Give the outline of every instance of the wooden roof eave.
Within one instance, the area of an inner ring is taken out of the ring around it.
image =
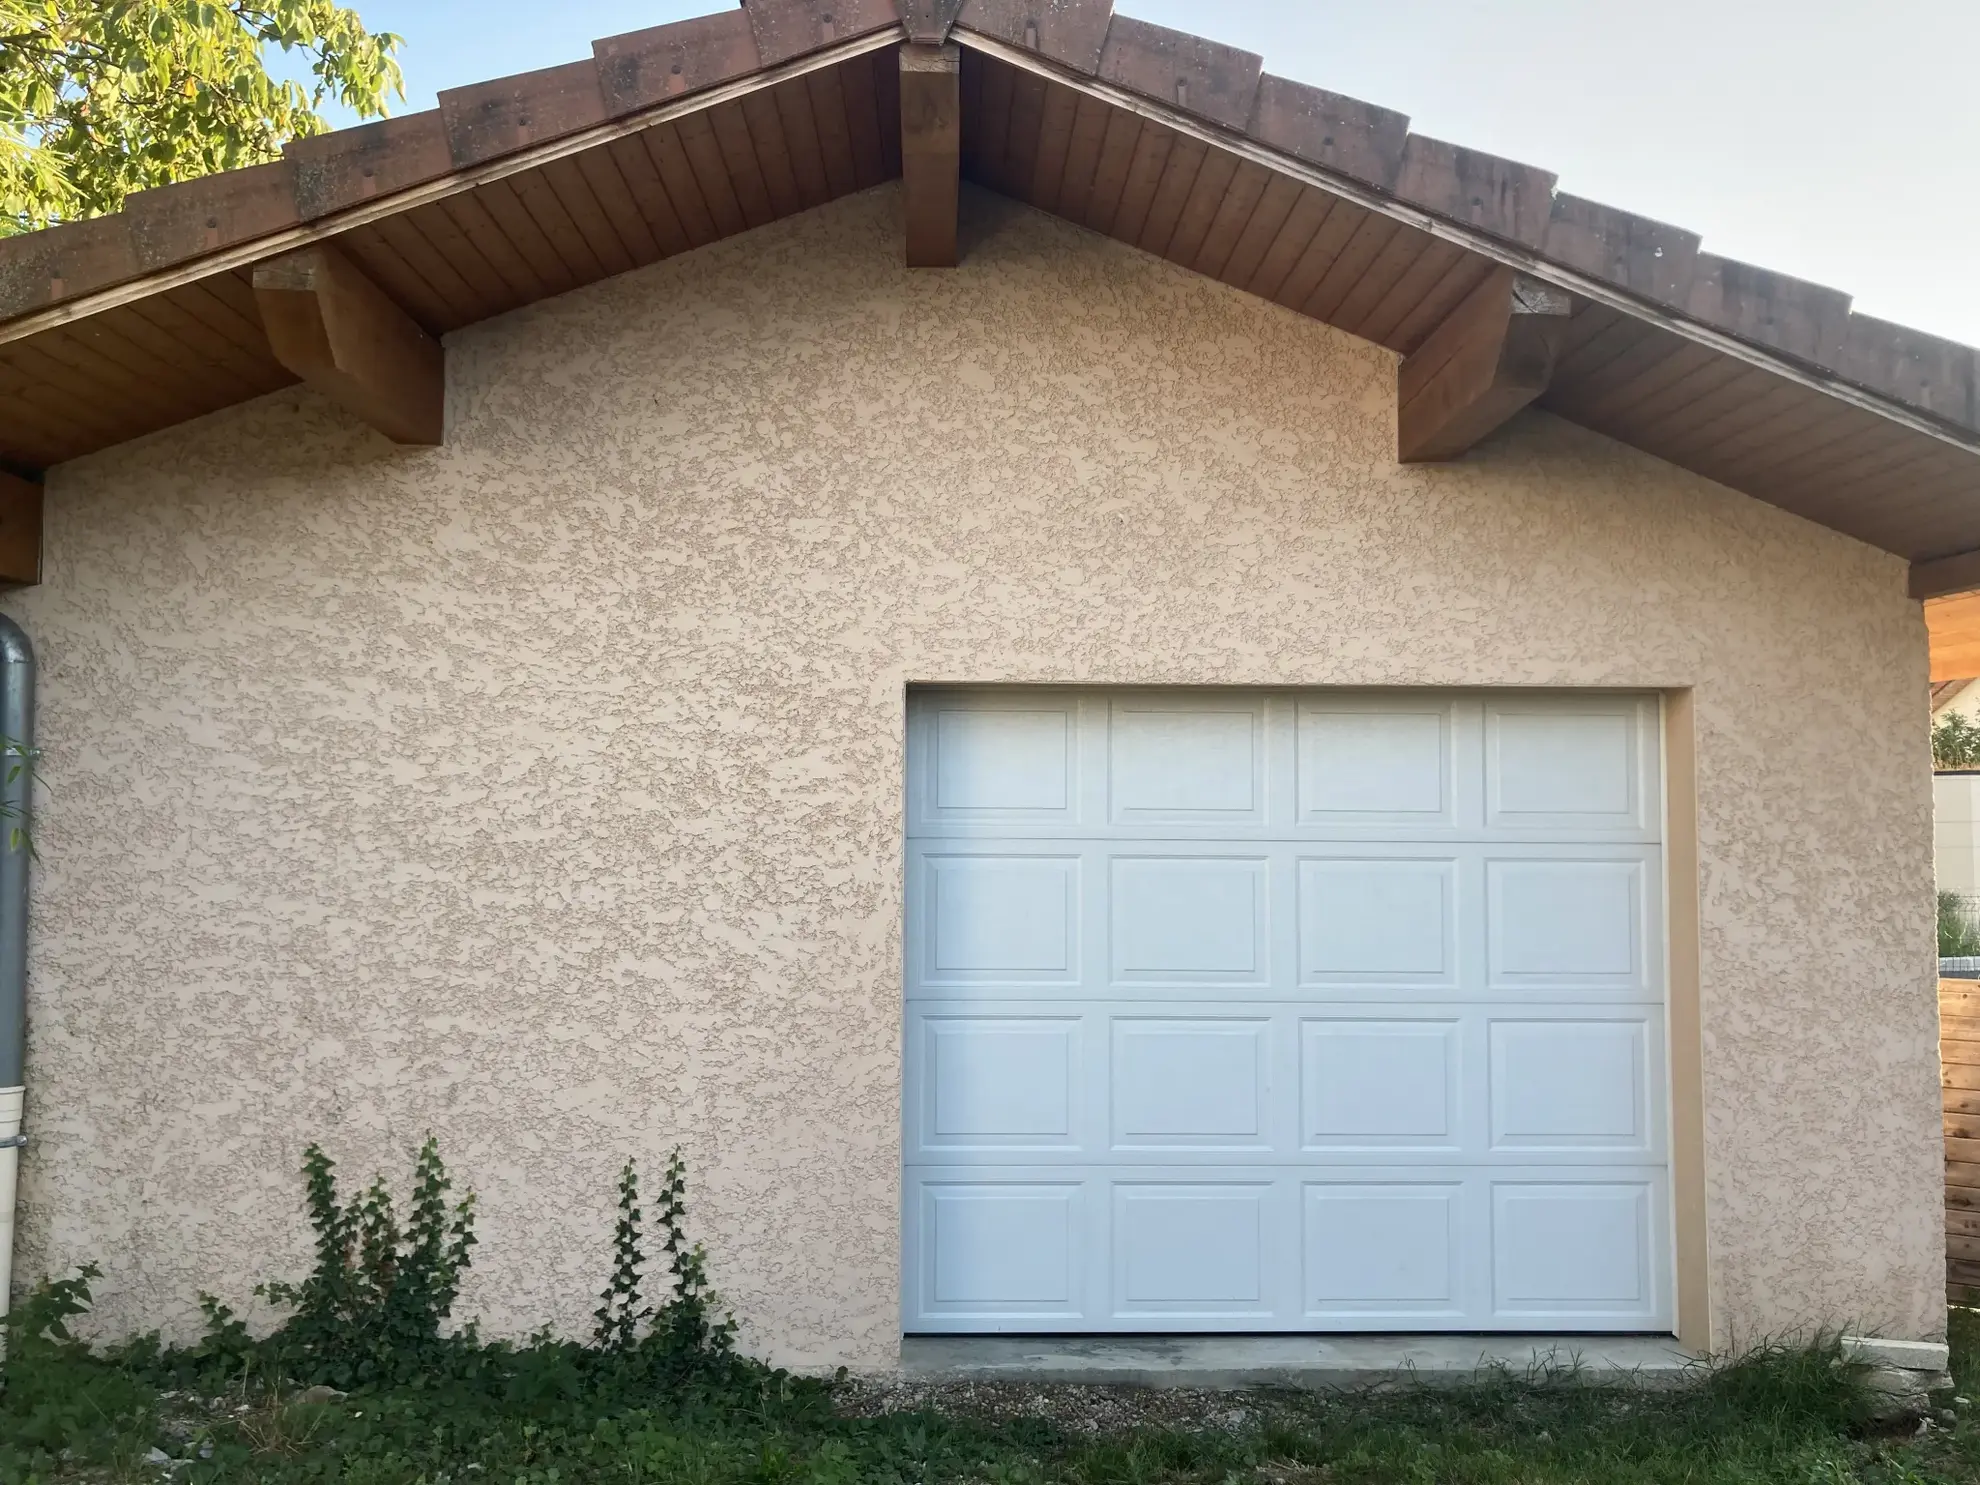
[[[745,6],[597,41],[590,59],[442,92],[439,108],[292,144],[283,161],[137,194],[126,212],[0,245],[0,461],[43,466],[294,380],[343,376],[314,295],[350,289],[387,320],[395,302],[411,322],[393,329],[401,345],[761,223],[908,170],[909,263],[951,259],[955,184],[965,176],[1400,352],[1423,399],[1404,451],[1450,456],[1528,402],[1912,560],[1917,597],[1980,584],[1980,351],[1852,312],[1847,294],[1703,252],[1697,234],[1557,191],[1552,173],[1411,133],[1403,115],[1265,73],[1261,56],[1117,14],[1097,0],[744,0]],[[1125,196],[1096,218],[1101,140],[1168,140],[1124,231]],[[1327,227],[1260,287],[1281,248],[1253,232],[1250,209],[1265,199]],[[663,175],[693,166],[715,220],[640,224]],[[200,340],[229,364],[200,405],[145,377],[152,362],[198,360]],[[843,101],[851,142],[790,131],[824,96]],[[256,303],[280,293],[291,331],[272,352]],[[1408,361],[1440,329],[1433,358],[1465,344],[1460,375]],[[828,184],[819,170],[833,145],[852,150]],[[804,182],[783,147],[819,156]],[[900,68],[876,55],[906,37]],[[931,70],[901,86],[916,51]]]
[[[222,273],[246,267],[422,206],[465,194],[487,184],[508,179],[660,125],[769,90],[786,81],[838,65],[898,43],[902,33],[898,27],[862,35],[694,93],[567,134],[562,134],[413,186],[377,196],[278,231],[251,238],[0,322],[0,346]]]
[[[1417,207],[1349,176],[1260,144],[1241,131],[1218,125],[1194,112],[1169,105],[1060,64],[958,24],[952,33],[962,44],[1009,65],[1052,81],[1291,178],[1349,200],[1366,210],[1453,244],[1502,266],[1511,267],[1635,318],[1661,327],[1686,340],[1753,367],[1763,369],[1965,451],[1980,455],[1980,433],[1934,418],[1905,403],[1859,386],[1834,372],[1755,345],[1680,312],[1648,295],[1636,294],[1607,280],[1573,269],[1534,250]]]

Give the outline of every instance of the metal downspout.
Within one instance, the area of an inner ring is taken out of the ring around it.
[[[24,765],[10,781],[7,775],[29,761],[0,746],[0,805],[8,806],[9,818],[0,819],[0,1317],[9,1311],[18,1169],[24,1138],[21,1133],[24,1093],[28,894],[30,854],[24,839],[16,845],[12,831],[27,829],[33,782],[32,771]],[[0,615],[0,739],[30,749],[34,742],[34,663],[32,647],[24,631],[10,619]]]

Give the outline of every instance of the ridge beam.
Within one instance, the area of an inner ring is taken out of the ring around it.
[[[952,42],[936,46],[909,43],[900,48],[903,195],[905,206],[905,262],[909,268],[956,267],[959,257],[958,236],[961,118],[960,95],[960,48]]]

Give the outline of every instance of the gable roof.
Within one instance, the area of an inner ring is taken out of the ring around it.
[[[895,0],[748,0],[745,7],[595,41],[590,58],[441,93],[438,108],[293,142],[281,161],[134,194],[120,213],[0,241],[0,464],[28,473],[294,382],[269,349],[251,289],[252,265],[308,243],[331,240],[429,333],[446,331],[812,207],[902,173],[897,42],[909,33],[961,43],[962,176],[1407,355],[1488,275],[1508,265],[1570,292],[1572,320],[1541,407],[1918,563],[1980,551],[1980,352],[1851,311],[1847,294],[1704,252],[1698,235],[1559,191],[1549,172],[1410,132],[1402,114],[1265,73],[1258,55],[1112,13],[1111,0]]]

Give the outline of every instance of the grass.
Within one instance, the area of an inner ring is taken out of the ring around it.
[[[1854,1382],[1822,1350],[1776,1351],[1720,1371],[1698,1387],[1659,1394],[1587,1387],[1561,1376],[1331,1398],[1281,1392],[1222,1395],[961,1389],[905,1410],[887,1408],[888,1391],[793,1378],[742,1362],[662,1392],[571,1366],[569,1348],[486,1349],[459,1375],[329,1397],[265,1385],[251,1361],[232,1374],[141,1346],[111,1358],[50,1346],[15,1359],[0,1404],[0,1480],[9,1485],[144,1481],[373,1485],[670,1485],[970,1481],[993,1485],[1141,1485],[1145,1482],[1256,1482],[1261,1485],[1481,1482],[1685,1481],[1695,1485],[1867,1481],[1893,1485],[1980,1480],[1980,1423],[1966,1406],[1920,1435],[1871,1425]],[[1959,1311],[1954,1324],[1956,1394],[1980,1398],[1980,1312]]]

